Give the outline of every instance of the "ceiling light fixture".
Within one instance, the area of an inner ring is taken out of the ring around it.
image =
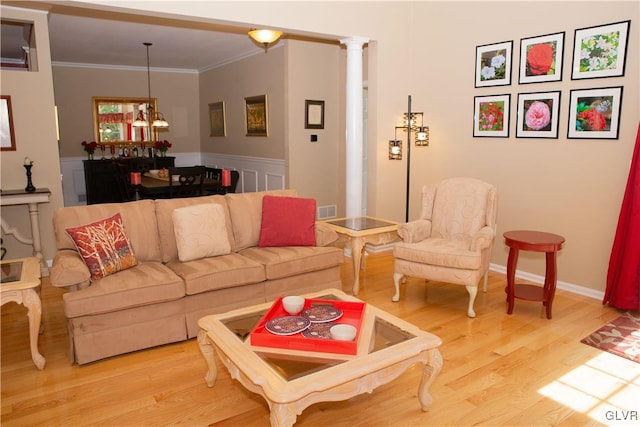
[[[162,113],[154,111],[151,95],[150,72],[149,47],[153,44],[145,41],[142,45],[146,46],[147,62],[148,86],[148,102],[146,106],[146,118],[142,110],[140,111],[138,116],[132,124],[135,127],[145,127],[166,128],[170,126],[165,119]]]
[[[252,29],[247,33],[252,39],[259,43],[263,44],[266,52],[269,44],[276,42],[283,34],[281,31],[265,29]]]

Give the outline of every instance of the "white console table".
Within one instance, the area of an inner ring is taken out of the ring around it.
[[[48,188],[40,188],[31,193],[24,190],[2,190],[0,194],[0,206],[4,207],[8,206],[27,205],[30,217],[31,231],[32,238],[30,238],[20,233],[20,231],[12,227],[6,222],[4,218],[1,218],[1,223],[2,231],[7,235],[13,235],[19,242],[33,246],[33,255],[39,259],[41,267],[41,272],[43,276],[48,276],[48,268],[43,258],[39,222],[38,204],[43,203],[48,203],[51,193]]]

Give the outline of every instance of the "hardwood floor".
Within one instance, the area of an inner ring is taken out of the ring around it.
[[[360,298],[409,321],[441,337],[444,367],[430,389],[434,400],[431,412],[422,412],[416,396],[422,369],[415,365],[394,381],[366,394],[341,402],[318,403],[306,409],[297,419],[296,426],[396,426],[485,425],[505,426],[524,425],[639,425],[640,365],[580,343],[580,339],[620,314],[616,309],[605,307],[599,301],[562,291],[557,291],[552,320],[546,320],[542,304],[517,301],[513,315],[506,315],[504,287],[507,283],[503,275],[491,272],[488,293],[479,293],[475,306],[478,317],[472,320],[466,316],[467,295],[465,287],[412,279],[401,288],[401,302],[391,303],[393,259],[389,254],[368,256],[365,271],[361,272]],[[51,287],[45,278],[42,288],[44,331],[40,338],[40,350],[47,360],[44,371],[35,369],[30,356],[26,310],[12,302],[2,307],[1,326],[1,425],[6,426],[153,426],[168,425],[269,426],[269,409],[262,398],[247,391],[221,366],[215,387],[208,389],[203,379],[206,367],[195,340],[155,348],[80,366],[70,364],[65,322],[61,301],[62,291]],[[348,261],[343,266],[343,289],[349,293],[352,271]]]

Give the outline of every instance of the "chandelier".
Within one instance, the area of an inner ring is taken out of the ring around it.
[[[146,106],[146,118],[144,113],[141,109],[136,119],[131,125],[135,127],[142,127],[165,128],[169,127],[169,123],[165,120],[164,115],[160,112],[155,111],[152,102],[151,94],[150,73],[149,48],[153,43],[145,42],[142,44],[146,46],[147,62],[148,92],[148,102]]]

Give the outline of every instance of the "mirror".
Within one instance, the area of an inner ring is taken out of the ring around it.
[[[93,97],[94,139],[100,144],[140,143],[157,140],[157,131],[154,129],[149,133],[149,127],[134,127],[133,122],[140,117],[147,118],[147,105],[150,101],[154,111],[156,111],[156,98],[115,98]]]

